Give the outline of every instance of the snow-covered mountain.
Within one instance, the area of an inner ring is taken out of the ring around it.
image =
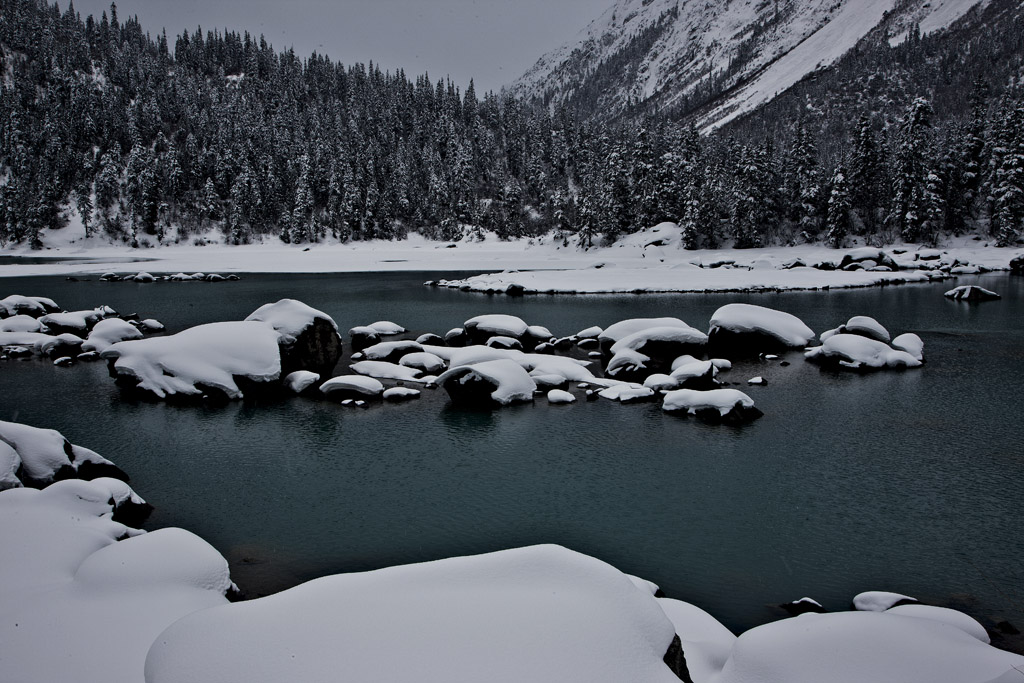
[[[942,29],[985,0],[619,0],[570,42],[542,57],[530,70],[509,87],[513,94],[550,103],[572,103],[580,109],[615,114],[635,105],[700,109],[699,124],[713,129],[770,100],[813,71],[833,63],[877,27],[891,43],[901,42],[916,26],[924,33]]]

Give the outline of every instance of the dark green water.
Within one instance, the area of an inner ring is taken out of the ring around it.
[[[965,609],[989,624],[1004,618],[1024,626],[1024,459],[1021,388],[1024,377],[1024,279],[990,275],[978,281],[1004,294],[1000,302],[970,305],[943,300],[946,284],[822,293],[503,298],[424,288],[419,284],[436,273],[316,276],[255,275],[226,284],[66,282],[58,278],[0,279],[0,293],[49,296],[68,309],[106,305],[162,320],[172,332],[203,322],[242,318],[264,302],[296,297],[332,315],[343,329],[387,318],[418,332],[444,332],[476,314],[507,311],[562,335],[629,317],[675,315],[703,329],[715,308],[732,301],[748,301],[796,313],[818,332],[856,315],[874,315],[895,334],[913,330],[925,340],[928,363],[923,370],[865,375],[826,373],[790,353],[790,367],[759,360],[738,363],[724,378],[737,383],[761,374],[770,385],[746,389],[767,416],[746,428],[715,427],[664,415],[657,404],[625,406],[605,401],[551,407],[545,402],[483,414],[452,409],[442,392],[429,392],[417,403],[357,410],[305,399],[221,407],[186,407],[123,401],[101,363],[60,369],[38,360],[0,363],[0,418],[50,427],[114,460],[132,476],[132,485],[157,508],[149,526],[183,526],[206,538],[230,559],[235,580],[252,593],[272,591],[327,572],[353,571],[542,542],[561,543],[659,583],[668,595],[697,603],[738,631],[781,615],[767,605],[810,596],[837,610],[863,589],[893,590]]]

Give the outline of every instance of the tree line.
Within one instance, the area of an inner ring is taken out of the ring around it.
[[[373,64],[344,66],[316,53],[305,59],[245,33],[195,30],[174,38],[146,34],[136,18],[120,19],[115,4],[97,20],[42,0],[0,0],[0,244],[42,245],[43,232],[79,219],[88,234],[135,245],[202,240],[213,232],[238,245],[271,237],[290,243],[403,238],[410,230],[444,241],[491,232],[505,239],[553,233],[567,244],[598,245],[667,220],[682,225],[686,248],[823,242],[840,247],[857,235],[869,242],[908,241],[933,244],[946,235],[979,229],[1001,245],[1016,244],[1024,229],[1024,103],[1019,90],[1002,87],[998,98],[981,79],[973,87],[969,114],[936,122],[929,98],[918,98],[898,112],[864,111],[839,155],[820,151],[815,128],[802,113],[764,138],[700,135],[682,119],[656,116],[608,123],[565,108],[552,110],[491,92],[478,96],[472,82],[463,91],[451,82],[384,72]]]

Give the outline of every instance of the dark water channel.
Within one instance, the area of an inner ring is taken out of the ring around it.
[[[487,414],[450,408],[443,392],[429,392],[417,403],[358,410],[306,399],[212,407],[124,401],[100,363],[59,369],[39,360],[0,363],[0,418],[53,428],[110,458],[131,474],[133,487],[157,507],[149,527],[180,525],[204,537],[230,559],[234,580],[252,594],[267,593],[328,572],[346,572],[544,542],[561,543],[659,583],[668,595],[695,602],[738,631],[783,615],[769,605],[810,595],[832,609],[845,609],[853,595],[867,589],[893,590],[966,610],[990,625],[1005,619],[1024,629],[1024,457],[1021,390],[1024,373],[1024,278],[989,276],[975,279],[1004,295],[999,302],[971,305],[944,300],[944,284],[816,293],[504,298],[425,288],[420,282],[437,274],[400,273],[365,275],[251,275],[234,284],[65,282],[62,278],[1,279],[0,296],[15,293],[52,297],[68,310],[104,305],[162,320],[172,332],[197,323],[242,318],[260,305],[286,296],[302,300],[332,315],[343,329],[387,318],[418,332],[444,332],[476,314],[507,311],[562,335],[629,317],[674,315],[704,330],[713,311],[727,302],[748,301],[793,312],[819,332],[856,315],[873,315],[895,334],[910,330],[924,338],[928,363],[923,370],[862,375],[825,372],[790,353],[788,367],[763,359],[738,363],[724,378],[737,383],[761,374],[769,386],[746,388],[766,417],[742,429],[665,416],[657,404],[625,406],[606,401],[551,407],[544,401]]]

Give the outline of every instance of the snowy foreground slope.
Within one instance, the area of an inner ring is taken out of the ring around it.
[[[266,598],[228,605],[225,595],[233,589],[225,559],[202,539],[173,527],[148,533],[114,520],[122,510],[145,504],[124,482],[102,478],[91,481],[64,480],[40,490],[20,488],[0,492],[0,640],[0,679],[19,682],[151,683],[399,681],[620,682],[765,683],[859,683],[863,681],[1012,683],[1024,674],[1024,657],[990,647],[986,631],[969,616],[953,610],[916,604],[905,596],[878,592],[858,594],[853,602],[865,611],[804,615],[753,628],[737,638],[710,615],[691,604],[657,596],[657,586],[563,547],[548,545],[321,578]],[[33,428],[21,425],[22,440],[31,439]],[[50,434],[35,430],[44,449]]]
[[[729,249],[689,251],[681,248],[679,227],[669,223],[642,230],[609,247],[580,249],[549,236],[535,240],[500,241],[491,234],[483,241],[434,242],[412,234],[406,240],[317,245],[309,249],[273,241],[257,245],[166,246],[150,249],[134,249],[69,239],[71,227],[47,234],[50,248],[38,253],[24,249],[6,253],[33,259],[25,262],[8,262],[0,268],[0,277],[51,275],[97,277],[108,272],[170,274],[181,272],[316,273],[419,271],[476,271],[489,273],[469,283],[473,289],[498,291],[514,281],[537,291],[623,292],[640,291],[714,291],[868,286],[889,281],[904,282],[927,281],[929,272],[918,269],[969,265],[967,271],[1006,270],[1019,250],[993,248],[981,241],[960,237],[939,251],[911,245],[894,245],[884,249],[892,255],[901,250],[900,265],[915,268],[891,273],[863,271],[833,271],[786,267],[798,262],[809,265],[842,261],[845,251],[810,245],[742,250]],[[917,259],[923,254],[936,260]],[[516,270],[513,278],[503,271]],[[41,256],[54,261],[38,262]]]
[[[602,111],[622,112],[630,102],[657,101],[660,108],[669,107],[729,69],[723,96],[702,116],[701,125],[710,131],[770,100],[812,72],[832,64],[884,21],[891,43],[901,42],[913,24],[926,34],[946,27],[984,0],[910,0],[784,0],[772,2],[680,2],[676,0],[618,0],[574,39],[547,54],[508,88],[513,94],[556,104],[567,102],[582,91],[601,90],[598,104]]]

